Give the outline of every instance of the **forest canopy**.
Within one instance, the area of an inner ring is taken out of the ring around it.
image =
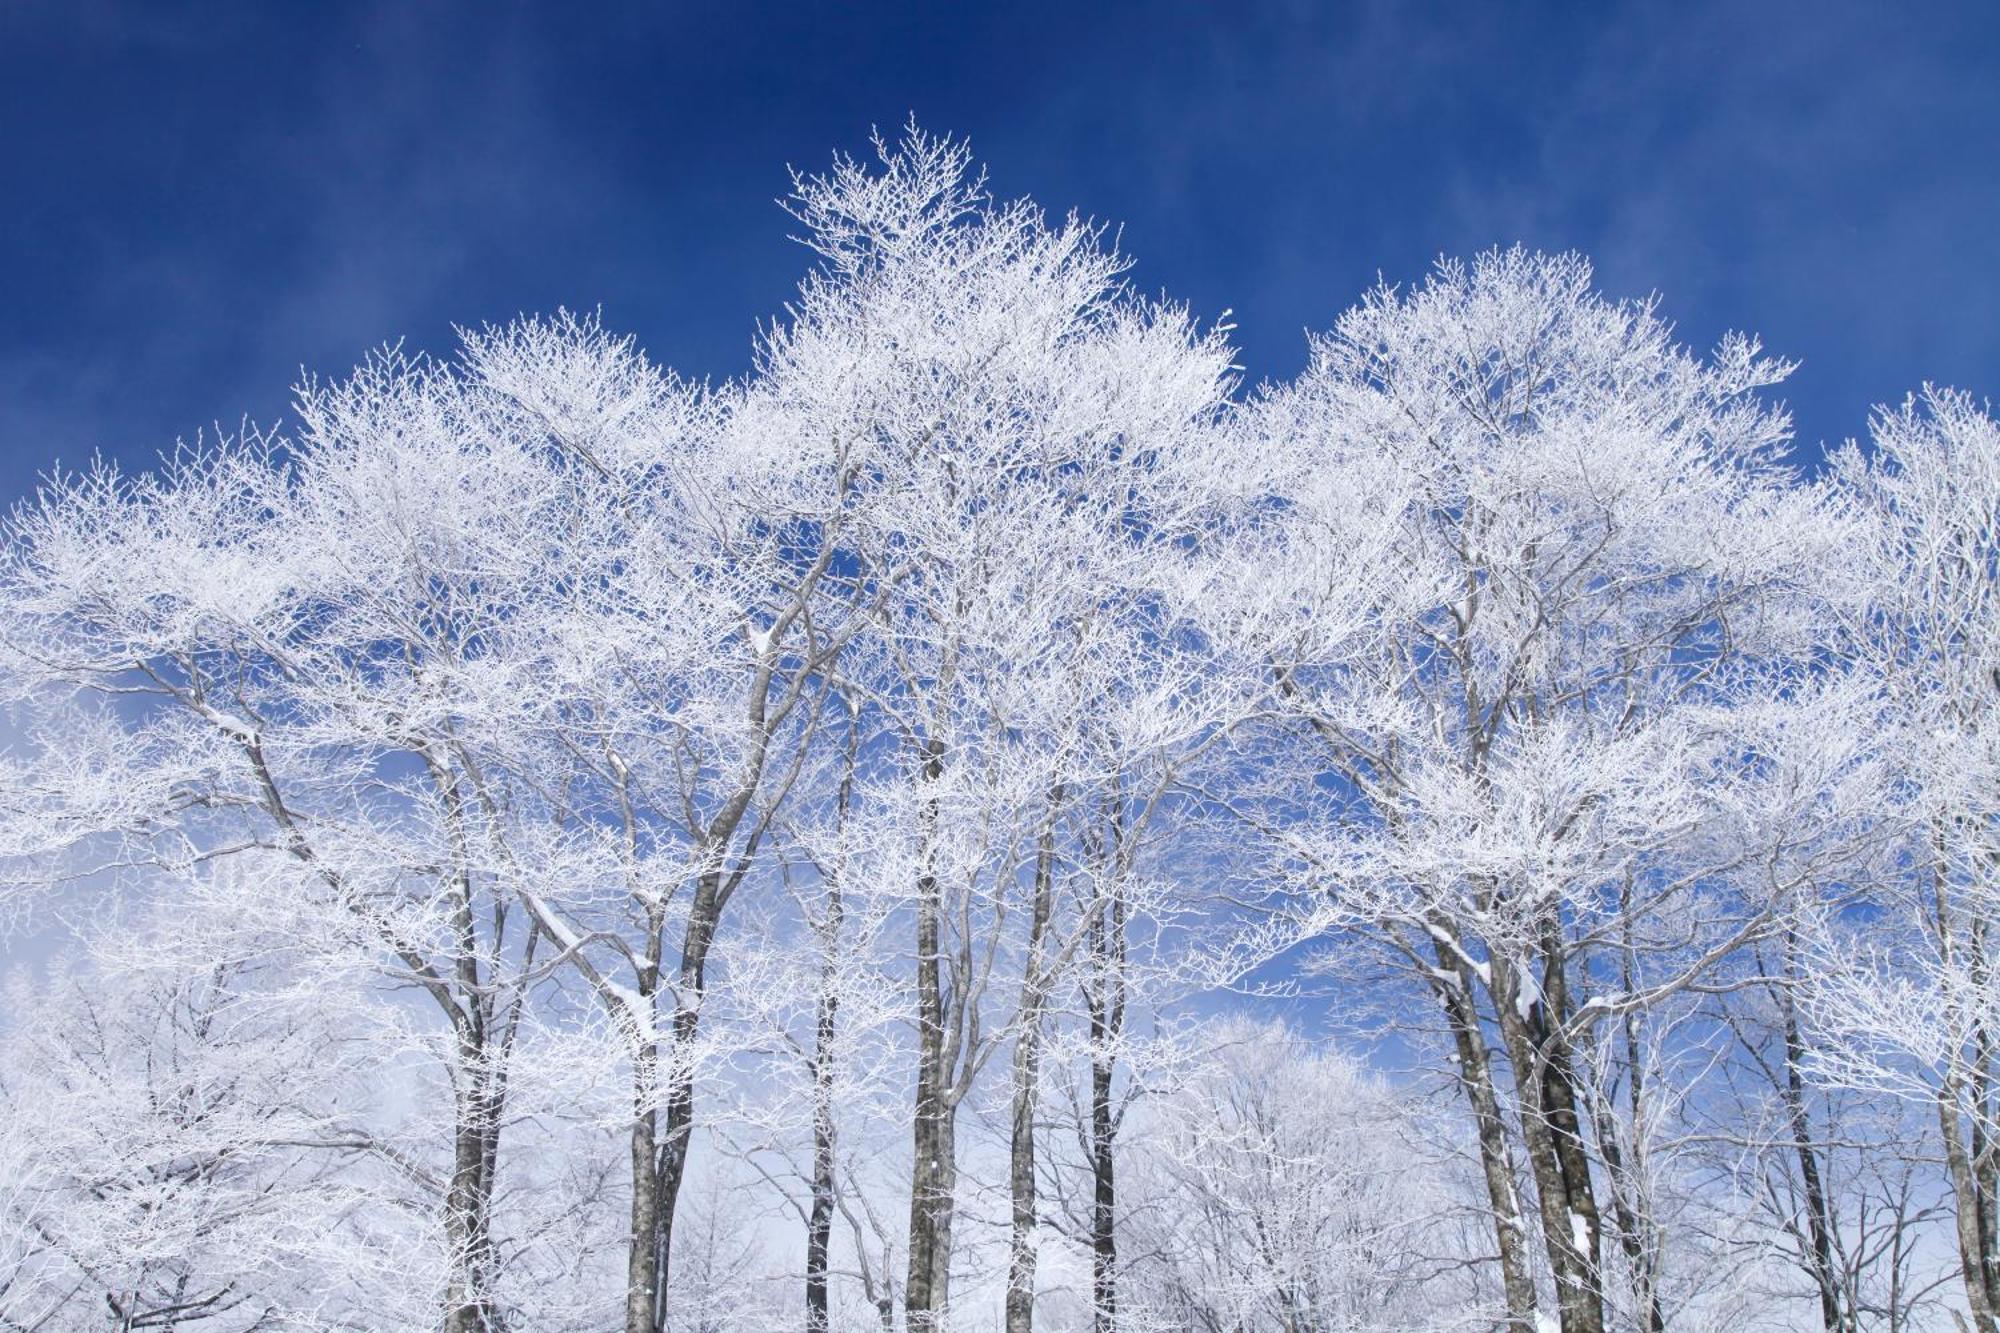
[[[916,130],[791,183],[809,270],[739,381],[682,378],[593,317],[562,312],[464,331],[446,359],[386,348],[342,379],[305,381],[286,426],[178,448],[154,471],[53,473],[0,536],[0,917],[21,944],[0,1023],[0,1328],[695,1333],[1090,1330],[1094,1333],[1639,1333],[1747,1329],[2000,1331],[2000,424],[1969,394],[1926,384],[1808,469],[1776,393],[1793,367],[1747,334],[1686,348],[1655,300],[1603,295],[1585,258],[1498,248],[1368,292],[1316,336],[1296,379],[1246,387],[1226,325],[1136,289],[1106,227],[992,195],[964,143]]]

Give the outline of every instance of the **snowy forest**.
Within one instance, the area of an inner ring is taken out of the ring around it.
[[[1792,366],[1747,334],[1686,348],[1657,300],[1601,294],[1583,257],[1496,248],[1331,311],[1296,379],[1246,384],[1227,321],[1140,291],[1106,227],[991,193],[964,143],[915,130],[791,181],[804,278],[737,381],[684,379],[593,317],[565,313],[464,330],[447,358],[385,349],[342,378],[303,381],[285,426],[181,445],[150,471],[56,471],[6,519],[0,554],[0,927],[9,942],[0,1023],[0,1329],[443,1330],[447,1333],[1483,1333],[2000,1333],[2000,427],[1981,400],[1938,385],[1877,409],[1845,446],[1797,453],[1779,391]]]

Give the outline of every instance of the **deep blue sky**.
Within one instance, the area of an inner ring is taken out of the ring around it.
[[[1000,191],[1121,223],[1140,285],[1185,299],[1206,317],[1233,306],[1251,378],[1289,376],[1303,361],[1302,329],[1324,326],[1376,276],[1417,278],[1435,256],[1510,242],[1587,251],[1611,294],[1661,293],[1685,337],[1702,345],[1739,326],[1805,363],[1787,392],[1806,442],[1859,432],[1867,405],[1934,379],[2000,397],[2000,4],[1177,4],[429,4],[177,4],[123,0],[0,0],[0,501],[20,494],[55,457],[78,463],[96,448],[138,462],[212,422],[276,418],[300,367],[337,374],[385,339],[445,347],[451,327],[564,305],[598,307],[662,361],[699,376],[744,371],[754,324],[784,301],[806,261],[775,204],[789,163],[811,168],[914,112],[926,127],[969,136]]]

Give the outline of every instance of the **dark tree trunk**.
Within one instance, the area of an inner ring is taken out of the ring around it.
[[[1522,1096],[1522,1129],[1543,1223],[1544,1246],[1555,1285],[1562,1333],[1606,1333],[1598,1258],[1600,1222],[1589,1165],[1580,1134],[1579,1097],[1563,1021],[1568,1009],[1561,943],[1545,931],[1539,1000],[1523,1001],[1530,974],[1525,965],[1493,960],[1498,1022]]]
[[[1043,1017],[1047,999],[1046,935],[1053,910],[1055,820],[1062,797],[1060,786],[1050,793],[1048,810],[1037,849],[1020,1019],[1012,1071],[1012,1114],[1009,1173],[1011,1216],[1009,1278],[1005,1301],[1006,1333],[1032,1333],[1037,1270],[1035,1245],[1037,1220],[1035,1116],[1039,1101]]]
[[[644,1041],[635,1064],[635,1121],[632,1136],[632,1228],[629,1240],[626,1333],[665,1333],[673,1231],[678,1196],[685,1177],[694,1119],[695,1070],[689,1058],[672,1059],[662,1102],[654,1106],[660,1067],[658,1047]],[[705,969],[724,899],[722,870],[712,869],[700,875],[684,936],[679,974],[681,997],[674,1012],[668,1040],[678,1056],[691,1051],[698,1032],[701,999],[705,992]],[[649,1005],[657,1003],[657,974],[650,968],[641,972],[639,990]]]
[[[1125,904],[1114,872],[1110,903],[1094,917],[1089,940],[1092,965],[1091,985],[1086,989],[1091,1047],[1090,1155],[1093,1181],[1091,1225],[1093,1318],[1093,1333],[1113,1333],[1118,1323],[1118,1257],[1116,1231],[1116,1139],[1119,1127],[1113,1099],[1118,1041],[1122,1033],[1125,1013]]]
[[[1822,1323],[1826,1333],[1848,1333],[1849,1325],[1842,1312],[1842,1285],[1835,1266],[1830,1206],[1820,1170],[1819,1155],[1813,1144],[1802,1071],[1805,1054],[1791,983],[1797,979],[1796,940],[1789,930],[1784,940],[1786,984],[1777,991],[1783,1019],[1784,1067],[1783,1098],[1804,1194],[1813,1274],[1819,1293]]]

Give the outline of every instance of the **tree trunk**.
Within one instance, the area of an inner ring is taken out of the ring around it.
[[[445,1333],[499,1333],[505,1324],[490,1300],[496,1265],[490,1223],[504,1096],[504,1082],[495,1060],[505,1058],[492,1039],[491,1000],[479,983],[476,959],[460,968],[466,1016],[456,1019],[457,1064],[454,1095],[453,1166],[445,1198],[445,1227],[451,1274],[445,1296]]]
[[[913,1182],[911,1244],[905,1295],[905,1322],[907,1333],[941,1333],[949,1315],[952,1245],[957,1174],[955,1155],[955,1107],[945,1095],[938,1095],[927,1112],[920,1113],[915,1133],[920,1152],[929,1152],[926,1168]]]
[[[1010,1167],[1011,1224],[1008,1281],[1005,1303],[1005,1333],[1032,1333],[1036,1276],[1036,1196],[1034,1126],[1040,1060],[1039,1035],[1024,1030],[1017,1040],[1013,1075]]]
[[[679,973],[681,995],[674,1012],[668,1040],[675,1057],[669,1061],[663,1100],[656,1105],[661,1063],[654,1039],[642,1033],[634,1064],[635,1117],[631,1154],[631,1231],[628,1241],[628,1284],[625,1333],[665,1333],[674,1218],[688,1159],[694,1115],[695,1070],[692,1055],[705,987],[705,963],[714,938],[722,900],[722,871],[713,868],[700,875],[684,935]],[[658,1002],[658,965],[642,967],[638,987],[649,1006]],[[661,919],[656,914],[653,925],[656,939]]]
[[[1628,1010],[1620,1020],[1631,1130],[1629,1158],[1622,1143],[1610,1090],[1585,1085],[1586,1098],[1594,1120],[1599,1150],[1605,1165],[1616,1235],[1631,1275],[1637,1315],[1644,1333],[1666,1333],[1665,1311],[1659,1294],[1660,1259],[1657,1228],[1646,1209],[1644,1175],[1644,1118],[1643,1071],[1640,1043],[1634,1015]],[[1636,983],[1634,954],[1630,933],[1629,879],[1620,901],[1625,937],[1621,952],[1620,990],[1631,995]]]
[[[751,834],[734,869],[725,869],[726,854],[760,787],[774,720],[767,714],[775,659],[762,650],[749,695],[746,732],[749,747],[740,781],[705,828],[690,818],[701,867],[683,933],[665,1098],[656,1116],[650,1097],[640,1105],[632,1159],[633,1231],[629,1239],[626,1333],[665,1333],[675,1215],[689,1155],[694,1117],[695,1070],[694,1049],[706,987],[706,965],[725,904],[747,871],[758,837]],[[638,971],[639,990],[648,1006],[647,1020],[656,1020],[664,907],[656,903],[647,905],[648,954]],[[659,1074],[658,1046],[650,1046],[635,1063],[635,1081],[643,1063],[654,1080]],[[617,772],[631,846],[633,814],[622,765]],[[650,1138],[650,1167],[642,1158],[641,1138]],[[651,1196],[646,1217],[640,1210],[641,1196]],[[650,1079],[639,1086],[650,1093]],[[641,1042],[654,1040],[650,1029]]]
[[[1483,1174],[1492,1216],[1505,1300],[1507,1333],[1537,1333],[1537,1295],[1525,1253],[1526,1235],[1516,1184],[1516,1170],[1493,1079],[1492,1058],[1475,1006],[1474,979],[1467,963],[1433,938],[1439,966],[1456,976],[1456,982],[1440,980],[1435,987],[1445,1010],[1457,1058],[1460,1084],[1473,1114]]]
[[[1116,1232],[1115,1128],[1111,1109],[1114,1066],[1109,1056],[1092,1059],[1091,1123],[1092,1127],[1091,1155],[1093,1180],[1092,1241],[1093,1330],[1097,1333],[1112,1333],[1118,1322],[1118,1258]]]
[[[1012,1070],[1012,1115],[1009,1176],[1011,1211],[1010,1258],[1005,1307],[1006,1333],[1033,1333],[1036,1274],[1037,1216],[1035,1118],[1039,1103],[1043,1019],[1049,982],[1046,972],[1046,935],[1053,908],[1054,826],[1062,795],[1059,785],[1052,793],[1037,851],[1019,1026]]]
[[[1958,1104],[1958,1080],[1948,1074],[1938,1092],[1938,1109],[1948,1171],[1953,1189],[1958,1254],[1974,1333],[2000,1333],[2000,1322],[1996,1322],[1996,1308],[1985,1279],[1986,1264],[1980,1249],[1982,1228],[1971,1160],[1965,1148]]]
[[[1969,1081],[1964,1045],[1977,1039],[1975,1032],[1953,1033],[1961,1040],[1951,1054],[1937,1092],[1939,1121],[1953,1197],[1960,1266],[1974,1333],[2000,1333],[2000,1282],[1996,1282],[1996,1267],[1989,1199],[1981,1188],[1981,1164],[1967,1146],[1967,1127],[1962,1124],[1964,1098],[1978,1091]],[[1942,828],[1932,827],[1932,907],[1940,957],[1947,977],[1957,963],[1957,924],[1947,897],[1946,861]],[[1947,1020],[1979,1026],[1964,1000],[1952,996]]]
[[[806,1333],[828,1333],[830,1238],[835,1206],[836,1137],[832,1103],[835,1077],[834,1048],[839,1001],[836,985],[834,949],[840,936],[843,913],[842,891],[837,879],[830,884],[827,922],[824,933],[827,945],[815,1015],[813,1139],[811,1202],[807,1228],[807,1253],[805,1287]]]
[[[445,1226],[452,1273],[445,1301],[445,1333],[496,1333],[502,1325],[491,1302],[494,1257],[491,1238],[492,1165],[496,1161],[499,1112],[483,1049],[484,1025],[476,1018],[460,1030],[460,1086],[454,1096],[453,1168],[445,1202]]]
[[[1657,1289],[1657,1276],[1636,1199],[1638,1187],[1635,1171],[1631,1170],[1617,1141],[1617,1129],[1608,1106],[1596,1104],[1598,1139],[1609,1177],[1609,1187],[1619,1244],[1632,1273],[1636,1297],[1645,1333],[1666,1333],[1665,1315]]]
[[[659,977],[658,950],[664,923],[664,906],[656,903],[648,907],[647,935],[652,952],[636,973],[637,991],[645,1008],[645,1015],[631,1015],[633,1050],[632,1089],[634,1117],[629,1146],[630,1196],[625,1333],[654,1333],[662,1321],[666,1275],[658,1238],[662,1225],[658,1096],[660,1071],[658,1038],[652,1026],[656,1015]]]
[[[1546,1253],[1555,1283],[1561,1333],[1606,1333],[1598,1266],[1599,1216],[1582,1141],[1572,1058],[1561,1027],[1568,1007],[1561,951],[1545,934],[1539,1001],[1525,998],[1526,968],[1497,956],[1492,960],[1496,1012],[1520,1093],[1523,1137],[1537,1192]]]
[[[654,1083],[657,1078],[657,1057],[652,1043],[646,1040],[637,1057],[634,1074],[635,1116],[630,1136],[630,1165],[631,1187],[628,1274],[625,1326],[627,1333],[652,1333],[657,1317],[662,1280],[654,1238],[659,1228],[658,1115],[652,1103]]]
[[[1125,906],[1114,878],[1107,923],[1100,911],[1091,928],[1092,985],[1087,989],[1091,1048],[1090,1154],[1093,1182],[1091,1222],[1093,1333],[1114,1333],[1118,1319],[1118,1260],[1116,1230],[1115,1142],[1119,1126],[1112,1102],[1118,1040],[1122,1032],[1125,1009]]]
[[[1631,1272],[1637,1306],[1644,1333],[1666,1333],[1666,1318],[1658,1284],[1661,1272],[1660,1230],[1647,1211],[1645,1186],[1644,1071],[1635,1014],[1628,1010],[1620,1019],[1631,1131],[1629,1158],[1621,1145],[1612,1097],[1590,1090],[1588,1099],[1597,1121],[1597,1137],[1605,1166],[1619,1243]],[[1620,893],[1621,929],[1620,990],[1632,995],[1637,983],[1635,950],[1632,942],[1631,879],[1628,875]]]
[[[1965,1089],[1970,1106],[1970,1121],[1967,1130],[1972,1178],[1977,1206],[1979,1250],[1989,1305],[2000,1318],[2000,1141],[1993,1136],[1994,1114],[1995,1054],[1993,1037],[1980,1005],[1973,1020],[1972,1049]],[[1990,977],[1986,955],[1987,933],[1983,916],[1975,912],[1970,915],[1968,957],[1971,994],[1982,997],[1989,993]]]
[[[446,1304],[445,1333],[495,1333],[501,1322],[490,1301],[494,1264],[490,1219],[503,1090],[494,1036],[492,996],[481,970],[482,953],[474,914],[470,873],[462,868],[453,877],[454,979],[459,1002],[448,1011],[455,1031],[457,1064],[454,1097],[453,1168],[446,1199],[446,1235],[453,1268]],[[432,771],[441,788],[455,857],[464,867],[463,801],[455,784],[435,765]]]
[[[1789,929],[1784,938],[1784,966],[1787,985],[1778,989],[1784,1047],[1785,1077],[1781,1092],[1805,1198],[1812,1271],[1818,1289],[1822,1323],[1826,1333],[1847,1333],[1849,1322],[1843,1318],[1840,1280],[1835,1268],[1830,1207],[1820,1170],[1819,1155],[1813,1145],[1802,1071],[1805,1052],[1794,999],[1794,984],[1797,978],[1796,938]]]
[[[825,913],[817,927],[821,957],[810,1069],[814,1087],[812,1169],[807,1223],[805,1288],[805,1333],[830,1333],[829,1278],[832,1224],[837,1207],[837,1138],[834,1108],[837,1075],[836,1050],[845,908],[844,893],[845,856],[825,879],[827,898]],[[850,724],[846,734],[845,765],[836,800],[839,830],[844,839],[851,810],[860,738],[857,729]],[[864,1249],[856,1247],[869,1297],[875,1296]],[[890,1304],[886,1296],[876,1303],[885,1323],[889,1322]]]
[[[917,881],[916,942],[918,1059],[913,1120],[913,1153],[905,1308],[908,1333],[936,1333],[948,1305],[949,1247],[954,1144],[945,1055],[944,1000],[941,981],[941,892],[935,865],[938,812],[936,786],[944,772],[943,744],[934,738],[926,743],[922,765],[919,817],[924,864]]]

